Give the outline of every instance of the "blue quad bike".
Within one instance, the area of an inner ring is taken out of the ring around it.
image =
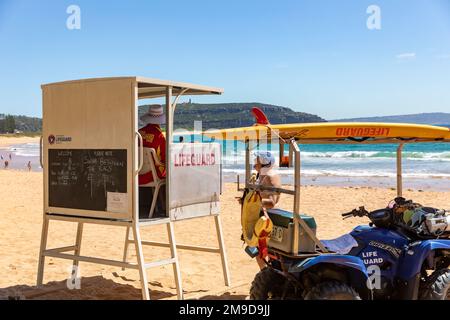
[[[439,236],[421,235],[394,222],[394,210],[389,208],[368,212],[362,207],[341,215],[345,218],[356,216],[369,218],[371,224],[357,227],[349,234],[356,242],[347,254],[329,253],[314,253],[294,256],[273,247],[274,241],[269,240],[267,266],[256,275],[250,289],[250,299],[255,300],[281,299],[326,300],[394,299],[399,300],[450,300],[450,245],[449,230],[440,230]],[[275,227],[283,224],[283,218],[288,218],[288,224],[292,222],[292,213],[281,210],[269,210],[269,215],[273,221]],[[448,226],[450,216],[446,216],[444,211],[439,215],[429,215],[433,219],[432,223],[442,222]],[[254,257],[258,254],[257,248],[246,248],[247,253]],[[304,220],[314,227],[314,217],[303,216]],[[427,208],[431,212],[437,213],[437,209]]]

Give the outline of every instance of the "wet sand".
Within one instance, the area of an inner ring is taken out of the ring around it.
[[[0,148],[7,147],[11,145],[21,144],[30,143],[39,143],[40,138],[38,137],[8,137],[4,135],[0,136]]]

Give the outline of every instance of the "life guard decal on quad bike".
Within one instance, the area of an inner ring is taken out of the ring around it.
[[[362,253],[363,263],[366,265],[381,265],[384,261],[385,260],[381,257],[379,257],[379,255],[378,251],[367,251]]]

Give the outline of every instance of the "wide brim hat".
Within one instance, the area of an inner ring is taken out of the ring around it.
[[[166,123],[166,117],[164,113],[162,105],[149,105],[148,110],[145,114],[140,117],[140,120],[145,124],[156,124],[160,125]]]

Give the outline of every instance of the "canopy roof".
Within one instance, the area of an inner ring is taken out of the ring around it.
[[[223,93],[223,89],[205,86],[186,83],[164,80],[149,78],[134,76],[130,77],[117,77],[97,78],[76,80],[45,84],[41,87],[60,85],[70,83],[78,83],[96,81],[105,81],[129,79],[137,82],[138,88],[138,95],[139,99],[144,99],[162,97],[166,96],[166,91],[168,87],[172,87],[172,93],[175,97],[187,89],[187,91],[183,94],[190,95],[202,95],[215,94],[219,95]]]
[[[352,144],[366,143],[433,142],[450,142],[450,128],[426,125],[395,123],[310,123],[267,125],[256,125],[249,127],[234,128],[219,130],[209,130],[204,134],[219,140],[255,140],[268,142],[272,139],[280,138],[287,140],[294,138],[300,143],[338,143]]]

